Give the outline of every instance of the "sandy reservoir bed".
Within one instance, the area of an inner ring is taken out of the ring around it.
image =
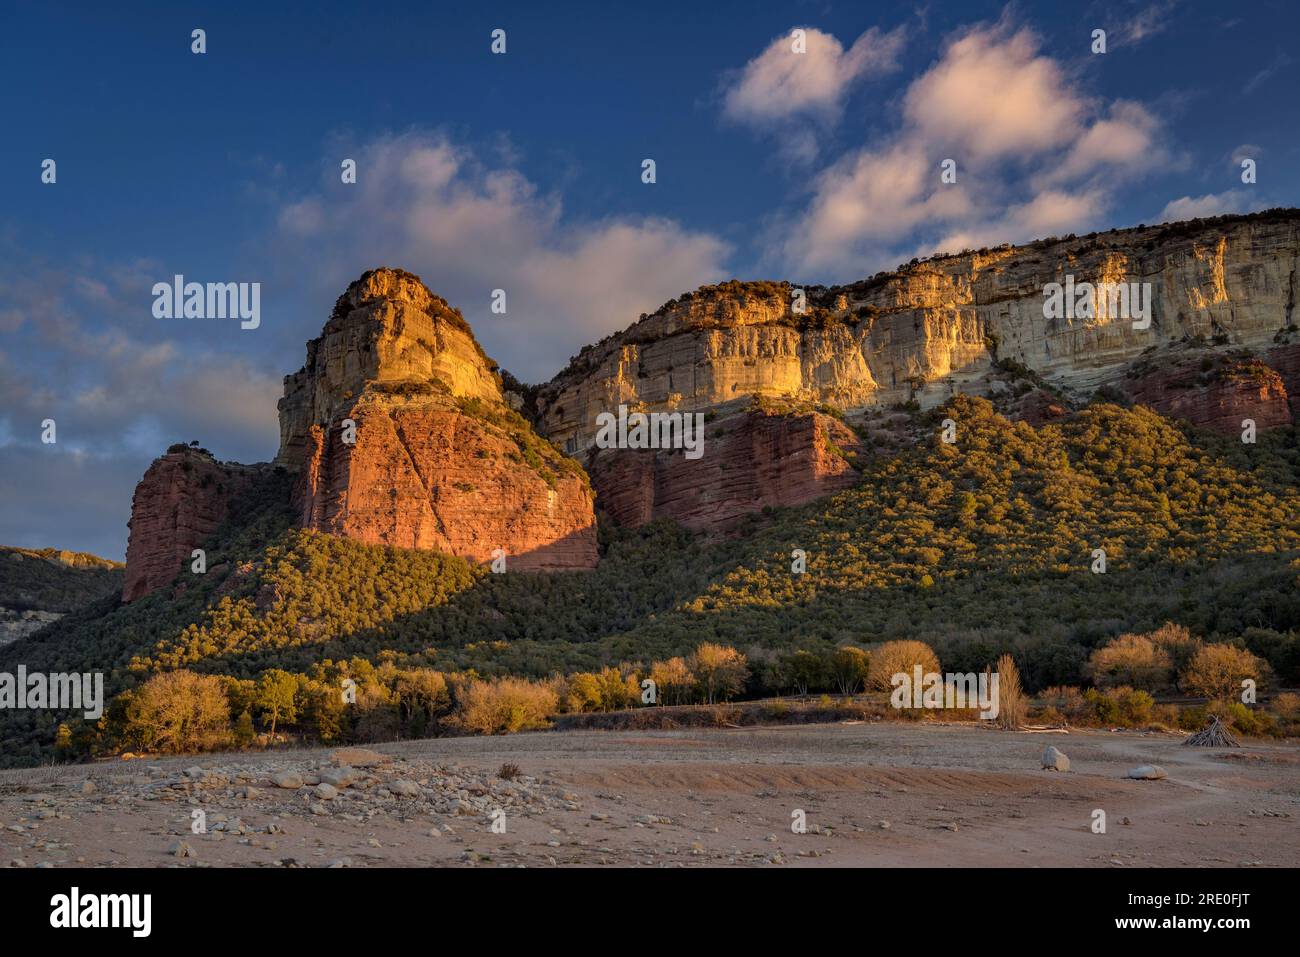
[[[332,749],[230,754],[0,772],[0,866],[660,866],[1173,866],[1275,867],[1300,865],[1300,746],[1291,741],[1217,750],[1183,747],[1181,736],[1131,733],[1010,734],[973,726],[885,723],[652,732],[551,732],[492,738],[432,739],[334,754]],[[1048,744],[1064,750],[1072,765],[1068,773],[1040,770],[1040,756]],[[1128,780],[1124,774],[1142,764],[1158,764],[1169,773],[1163,781]],[[503,764],[518,765],[519,777],[506,782],[497,775]],[[1096,809],[1106,812],[1106,833],[1092,831]],[[807,824],[804,834],[791,830],[800,810]]]

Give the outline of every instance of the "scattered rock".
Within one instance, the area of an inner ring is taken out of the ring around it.
[[[290,771],[281,771],[272,775],[271,779],[271,783],[280,788],[297,790],[305,785],[302,777],[299,773]]]
[[[407,797],[412,797],[420,795],[420,788],[415,782],[403,779],[399,779],[393,781],[388,784],[388,789],[394,794]]]
[[[321,782],[340,789],[345,789],[365,778],[365,774],[349,766],[344,766],[336,768],[325,769],[320,772],[320,778]]]
[[[1054,746],[1049,746],[1044,751],[1042,757],[1042,765],[1043,769],[1065,772],[1070,771],[1070,762],[1067,756]]]
[[[327,783],[320,783],[312,790],[316,797],[322,800],[333,800],[339,796],[339,791],[333,786]]]
[[[171,855],[180,858],[191,858],[195,856],[193,849],[189,843],[185,841],[178,840],[169,847],[168,852]]]
[[[1154,765],[1143,765],[1130,770],[1125,777],[1132,779],[1145,780],[1159,780],[1167,778],[1168,774],[1162,767]]]

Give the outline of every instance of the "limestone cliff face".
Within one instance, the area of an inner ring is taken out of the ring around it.
[[[401,270],[380,269],[367,272],[341,295],[320,337],[307,343],[307,362],[299,372],[285,377],[284,397],[279,402],[281,441],[276,463],[294,469],[303,464],[311,426],[331,420],[365,390],[432,383],[451,396],[479,398],[491,402],[503,401],[493,364],[483,353],[465,320],[441,298],[433,295],[416,276]]]
[[[178,446],[154,461],[137,486],[133,497],[127,553],[126,572],[122,596],[125,602],[133,601],[170,582],[183,567],[188,567],[193,549],[200,546],[225,520],[231,499],[246,491],[257,473],[257,467],[218,462],[202,450]]]
[[[853,463],[867,454],[857,435],[837,419],[820,413],[788,414],[747,408],[706,425],[703,456],[688,460],[682,451],[603,449],[594,452],[588,469],[602,509],[619,524],[636,526],[664,516],[695,530],[721,530],[733,525],[738,518],[766,507],[797,505],[856,484],[858,473]]]
[[[581,468],[557,453],[505,402],[494,368],[458,314],[427,290],[416,276],[385,268],[368,273],[346,290],[320,337],[308,344],[306,367],[286,380],[280,408],[282,435],[279,463],[299,472],[292,501],[302,526],[371,543],[439,550],[487,562],[498,548],[505,552],[508,570],[554,570],[595,567],[598,553],[592,494]]]
[[[852,411],[914,399],[925,409],[958,392],[986,394],[995,359],[1014,360],[1058,389],[1083,394],[1120,380],[1127,366],[1147,350],[1201,337],[1224,346],[1262,352],[1293,320],[1300,263],[1300,210],[1282,211],[1131,229],[937,258],[846,286],[807,289],[808,311],[796,315],[789,283],[731,283],[691,293],[583,352],[539,393],[539,413],[546,434],[578,454],[593,445],[596,415],[622,404],[648,411],[711,408],[754,395],[780,395]],[[1131,318],[1112,315],[1104,302],[1093,318],[1044,318],[1044,287],[1072,276],[1076,283],[1151,283],[1150,328],[1136,329]]]

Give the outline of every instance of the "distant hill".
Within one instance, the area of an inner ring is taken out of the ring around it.
[[[50,548],[36,550],[0,545],[0,643],[11,641],[36,631],[65,614],[82,608],[121,588],[125,565],[90,554]]]

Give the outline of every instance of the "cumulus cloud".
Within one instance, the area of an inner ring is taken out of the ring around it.
[[[668,218],[621,216],[592,220],[566,216],[560,196],[543,193],[516,168],[488,162],[472,149],[433,131],[381,137],[359,150],[357,184],[339,185],[337,170],[330,171],[319,191],[285,202],[279,213],[279,255],[312,272],[319,300],[332,303],[348,280],[377,265],[401,266],[421,276],[430,288],[462,310],[488,354],[525,381],[549,380],[581,346],[622,327],[685,290],[724,278],[725,244],[712,234],[689,230]],[[506,291],[507,314],[491,313],[492,290]]]
[[[1195,197],[1186,196],[1173,200],[1166,204],[1157,218],[1156,222],[1167,222],[1257,211],[1264,208],[1264,203],[1256,199],[1246,190],[1236,189],[1214,194],[1207,194]]]
[[[772,258],[797,271],[828,279],[846,278],[898,262],[898,254],[920,255],[1075,231],[1091,226],[1106,212],[1119,185],[1166,159],[1159,119],[1140,103],[1120,99],[1107,103],[1088,96],[1057,62],[1041,52],[1039,39],[1031,30],[1013,28],[1006,19],[996,24],[975,26],[950,40],[937,62],[912,82],[903,95],[901,123],[889,137],[842,158],[813,178],[806,207],[778,223]],[[956,183],[943,183],[940,168],[948,158],[956,162]]]
[[[837,38],[816,28],[806,27],[804,33],[804,52],[796,52],[792,31],[776,38],[759,54],[732,77],[724,95],[724,112],[728,117],[741,122],[764,125],[801,113],[837,114],[851,83],[864,76],[888,74],[898,68],[897,57],[904,43],[905,33],[903,26],[886,33],[874,27],[864,33],[846,50]]]
[[[277,448],[278,432],[275,404],[280,391],[280,374],[230,350],[229,343],[205,342],[202,326],[169,326],[150,315],[149,283],[157,279],[158,268],[87,266],[81,271],[43,268],[14,256],[0,265],[0,295],[21,317],[0,356],[0,497],[24,507],[0,510],[0,542],[35,547],[70,547],[120,559],[124,554],[132,490],[150,462],[172,442],[197,439],[220,457],[248,461],[267,460]],[[54,419],[57,442],[41,442],[42,422]]]

